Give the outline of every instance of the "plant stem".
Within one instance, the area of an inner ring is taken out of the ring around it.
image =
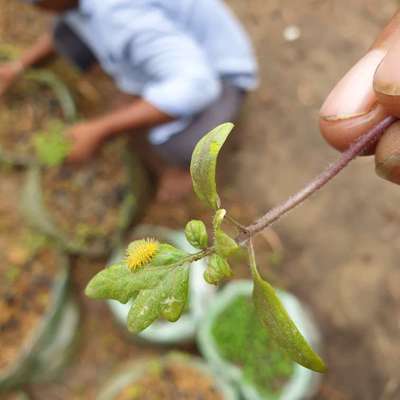
[[[192,263],[193,262],[198,261],[210,255],[214,252],[214,247],[210,247],[197,253],[193,254],[187,258],[186,262]]]
[[[276,207],[272,209],[254,223],[246,228],[246,232],[240,234],[235,240],[242,246],[246,244],[250,238],[262,231],[290,211],[305,201],[309,197],[329,182],[355,158],[361,154],[372,145],[378,141],[388,127],[398,120],[394,117],[388,116],[353,143],[346,151],[344,151],[338,160],[330,165],[319,175],[298,192]]]

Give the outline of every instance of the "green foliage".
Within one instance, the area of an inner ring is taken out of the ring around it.
[[[208,266],[204,274],[204,278],[207,283],[216,285],[220,283],[221,280],[228,278],[232,276],[232,271],[229,264],[226,259],[222,257],[217,254],[213,254],[208,261]]]
[[[33,141],[34,146],[37,157],[40,163],[50,167],[60,165],[66,158],[70,149],[70,144],[64,134],[65,128],[64,124],[60,121],[54,121],[50,122],[46,130],[35,134]]]
[[[85,294],[92,299],[113,299],[125,304],[140,291],[143,290],[156,287],[167,274],[170,268],[161,268],[148,266],[133,272],[129,269],[125,262],[111,266],[101,271],[90,281],[85,290]]]
[[[114,299],[126,304],[130,299],[133,303],[128,316],[128,329],[133,332],[138,332],[146,328],[161,316],[170,321],[176,321],[184,311],[188,296],[189,264],[208,256],[208,266],[203,277],[209,284],[217,284],[222,280],[233,275],[227,259],[236,254],[240,248],[236,240],[228,235],[222,227],[227,211],[221,208],[216,185],[216,167],[218,155],[234,125],[228,123],[219,126],[202,138],[193,152],[191,171],[194,189],[199,199],[215,211],[213,222],[213,244],[209,247],[206,227],[202,221],[192,220],[186,226],[185,232],[187,240],[201,251],[190,255],[167,244],[161,244],[157,252],[150,261],[142,262],[139,255],[147,253],[139,251],[138,245],[130,248],[132,265],[128,266],[126,261],[111,267],[97,274],[88,285],[86,293],[89,297],[97,299]],[[258,272],[252,247],[249,247],[250,261],[254,282],[254,304],[260,323],[255,322],[254,315],[249,323],[258,327],[255,332],[246,333],[247,337],[237,336],[235,323],[228,328],[234,340],[230,341],[239,353],[244,352],[250,358],[237,361],[249,363],[245,369],[247,377],[257,383],[275,376],[288,376],[292,372],[287,359],[275,346],[279,346],[294,361],[314,371],[323,372],[327,369],[323,362],[306,341],[290,318],[271,285],[264,281]],[[262,367],[251,359],[260,355],[260,361],[270,360],[274,363],[269,367]],[[227,218],[231,223],[243,230],[232,218]],[[268,350],[262,346],[268,341]],[[254,347],[249,347],[250,342]]]
[[[133,303],[128,316],[128,327],[131,332],[136,333],[145,329],[161,316],[171,322],[176,322],[184,311],[188,295],[189,267],[187,264],[172,268],[154,288],[141,291]]]
[[[192,177],[194,190],[200,200],[214,209],[220,208],[220,200],[217,192],[216,181],[216,171],[217,159],[220,151],[228,136],[233,129],[234,125],[230,123],[226,123],[219,126],[203,137],[196,146],[193,153],[190,170]]]
[[[167,266],[173,264],[178,263],[185,259],[189,255],[182,250],[178,249],[173,246],[169,244],[160,244],[158,252],[155,255],[151,262],[151,265],[159,267],[160,266]]]
[[[221,227],[224,219],[226,215],[226,210],[224,209],[217,210],[213,220],[214,238],[214,245],[216,253],[222,257],[227,258],[233,255],[239,248],[239,247],[235,240],[228,235],[223,231]]]
[[[228,235],[220,229],[215,232],[215,247],[216,253],[222,257],[226,258],[232,256],[239,248],[235,240]]]
[[[271,336],[288,354],[293,360],[307,368],[319,372],[326,372],[326,366],[322,360],[313,350],[302,335],[288,314],[274,290],[272,286],[262,278],[258,272],[253,251],[250,249],[250,263],[252,271],[254,283],[253,299],[258,316],[267,329]]]
[[[184,310],[188,294],[189,268],[187,262],[191,262],[188,254],[167,244],[161,244],[157,253],[149,263],[134,271],[130,269],[125,261],[100,271],[89,283],[85,292],[88,297],[95,299],[113,299],[125,304],[132,300],[133,302],[128,317],[128,329],[133,332],[140,332],[161,316],[170,321],[176,321]]]
[[[214,232],[220,229],[221,229],[222,224],[227,213],[225,209],[218,209],[215,214],[214,216],[213,223],[213,228]]]
[[[16,266],[12,265],[5,270],[5,272],[4,277],[7,284],[8,285],[13,285],[17,280],[21,274],[22,273],[22,269]]]
[[[205,224],[201,221],[197,220],[191,220],[186,226],[185,230],[185,234],[186,238],[190,244],[194,247],[198,249],[206,249],[208,246],[208,236]]]
[[[212,327],[212,333],[220,354],[226,360],[242,368],[244,380],[253,385],[267,398],[272,394],[278,394],[283,384],[293,375],[294,365],[289,356],[283,351],[271,337],[270,333],[264,327],[260,321],[251,300],[245,296],[238,296],[219,314]]]

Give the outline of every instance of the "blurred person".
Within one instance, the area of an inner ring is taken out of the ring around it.
[[[320,125],[322,134],[333,147],[341,151],[345,149],[362,134],[382,120],[385,116],[392,115],[400,118],[400,11],[392,19],[376,40],[365,56],[361,58],[339,82],[328,96],[320,111]],[[400,122],[396,122],[388,129],[380,140],[375,149],[370,152],[375,154],[376,170],[378,175],[392,182],[400,184]]]
[[[97,64],[112,77],[119,90],[133,97],[129,103],[97,118],[76,124],[69,129],[68,135],[72,143],[69,161],[82,162],[91,157],[106,140],[126,132],[134,135],[149,129],[149,142],[168,164],[161,177],[160,188],[160,198],[176,197],[190,190],[191,184],[188,167],[194,146],[204,134],[222,122],[235,120],[247,92],[257,86],[257,65],[249,39],[243,28],[222,0],[24,0],[42,9],[57,14],[53,31],[46,33],[16,61],[0,65],[0,97],[27,68],[37,65],[58,54],[63,56],[83,71],[87,71]]]

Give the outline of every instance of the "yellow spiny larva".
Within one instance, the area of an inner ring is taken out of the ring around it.
[[[153,239],[149,239],[138,240],[131,243],[128,247],[126,255],[126,262],[130,270],[134,271],[143,266],[149,263],[153,258],[157,252],[159,248],[159,242]]]

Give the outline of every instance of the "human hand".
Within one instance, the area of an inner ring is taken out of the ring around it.
[[[392,115],[400,118],[400,12],[398,12],[383,31],[366,55],[350,70],[334,88],[327,98],[320,111],[320,125],[321,131],[326,140],[335,148],[341,151],[345,150],[355,140],[379,122],[386,116]],[[387,130],[375,148],[370,153],[375,155],[376,171],[379,176],[400,185],[400,122],[396,122]]]
[[[68,161],[76,163],[84,162],[91,158],[103,142],[103,131],[99,125],[94,122],[84,122],[73,125],[67,132],[67,137],[71,142],[71,149],[68,157]]]
[[[4,95],[7,91],[15,82],[17,80],[24,70],[23,64],[19,61],[13,61],[0,65],[0,97]]]

